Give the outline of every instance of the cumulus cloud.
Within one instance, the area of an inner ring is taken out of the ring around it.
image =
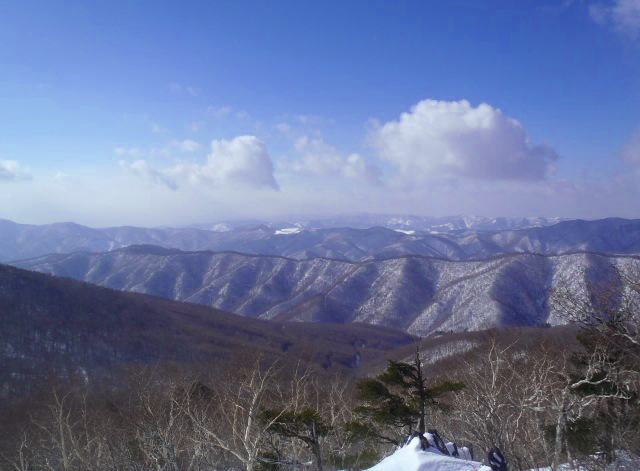
[[[424,181],[432,177],[448,176],[490,180],[515,180],[534,181],[544,179],[552,161],[559,157],[551,147],[544,145],[533,145],[529,140],[523,127],[520,123],[487,104],[481,104],[474,109],[466,100],[455,102],[424,100],[413,106],[409,112],[402,114],[399,120],[383,124],[375,123],[370,136],[370,142],[381,158],[396,166],[401,177],[407,181],[414,182]]]
[[[237,137],[231,140],[213,140],[211,144],[211,152],[208,157],[206,164],[199,169],[200,177],[216,182],[232,183],[239,182],[255,187],[268,187],[278,190],[278,186],[273,175],[273,164],[264,142],[254,136],[245,135]]]
[[[29,170],[21,166],[17,161],[9,160],[0,160],[0,182],[7,181],[28,180],[32,178]]]
[[[612,27],[616,31],[635,39],[640,38],[640,0],[613,0],[610,4],[598,3],[590,5],[589,12],[592,19],[598,24]]]
[[[273,174],[273,165],[264,143],[255,136],[239,136],[231,140],[213,140],[211,144],[211,151],[206,161],[202,164],[184,162],[170,168],[162,169],[157,169],[144,160],[137,160],[132,163],[121,161],[119,165],[131,172],[174,190],[178,188],[180,183],[203,184],[218,186],[227,186],[238,184],[256,188],[264,187],[279,190]]]
[[[339,153],[334,147],[327,144],[321,139],[309,139],[308,136],[302,136],[295,141],[294,148],[301,157],[289,165],[292,171],[322,176],[341,176],[349,178],[357,178],[364,179],[372,183],[380,183],[379,179],[381,172],[377,166],[367,163],[363,157],[357,153],[353,153],[345,157]]]

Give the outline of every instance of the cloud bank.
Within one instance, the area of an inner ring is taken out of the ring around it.
[[[372,146],[381,158],[396,166],[401,177],[408,182],[419,183],[435,177],[463,177],[473,179],[539,181],[545,178],[552,162],[559,157],[551,147],[543,145],[533,145],[529,140],[523,127],[519,122],[487,104],[481,104],[474,109],[467,100],[453,102],[430,100],[423,100],[411,108],[410,112],[403,113],[398,120],[383,124],[375,123],[369,139]]]

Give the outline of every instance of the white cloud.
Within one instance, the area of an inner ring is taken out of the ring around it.
[[[169,143],[169,147],[177,149],[181,152],[188,153],[195,152],[201,149],[202,147],[198,142],[188,139],[182,141],[174,140]]]
[[[541,180],[545,178],[551,162],[559,157],[551,147],[543,145],[535,146],[528,140],[524,128],[520,123],[487,104],[481,104],[474,109],[466,100],[455,102],[424,100],[412,107],[410,112],[402,114],[399,120],[383,124],[375,123],[370,136],[370,142],[381,158],[396,166],[402,179],[406,182],[418,183],[433,177],[445,176],[492,180]]]
[[[295,172],[307,173],[322,176],[341,176],[349,178],[358,178],[367,180],[372,183],[379,183],[380,170],[377,166],[367,163],[361,155],[353,153],[345,157],[339,153],[334,147],[327,144],[321,139],[309,139],[308,136],[302,136],[297,139],[294,144],[294,148],[299,155],[300,153],[300,158],[288,165]]]
[[[589,12],[592,19],[598,24],[611,26],[616,31],[635,39],[640,38],[640,0],[613,0],[610,4],[597,3],[589,6]]]
[[[254,187],[267,187],[278,190],[278,186],[273,175],[273,165],[264,143],[258,137],[245,135],[237,137],[231,140],[213,140],[211,144],[211,152],[205,165],[201,166],[198,171],[202,177],[223,184],[239,182]]]
[[[0,160],[0,182],[7,181],[30,180],[32,177],[29,169],[22,167],[17,161],[9,160]]]
[[[172,190],[176,190],[178,187],[177,182],[167,174],[168,172],[157,170],[144,160],[137,160],[132,163],[121,160],[118,164],[123,168],[134,174],[148,179],[154,182],[165,186]]]
[[[279,190],[273,174],[273,165],[264,143],[254,136],[239,136],[231,140],[213,140],[211,144],[211,152],[203,164],[183,162],[173,167],[164,169],[157,169],[144,160],[138,160],[130,164],[124,161],[120,162],[120,166],[137,175],[142,176],[174,190],[178,188],[180,182],[185,182],[195,185],[210,185],[222,187],[238,184],[256,188],[264,187]],[[185,147],[193,148],[192,143]]]

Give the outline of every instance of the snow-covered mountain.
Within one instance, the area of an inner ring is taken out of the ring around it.
[[[207,224],[195,224],[187,227],[207,230],[224,231],[234,230],[253,226],[262,225],[275,229],[286,227],[295,227],[308,230],[313,229],[342,228],[346,227],[358,229],[366,229],[374,227],[381,227],[411,231],[417,231],[437,233],[458,233],[466,231],[488,231],[507,230],[549,226],[568,219],[562,218],[527,217],[485,217],[469,215],[464,215],[440,217],[430,217],[402,214],[381,214],[361,213],[359,214],[348,214],[325,218],[291,218],[287,220],[270,221],[248,220],[224,221]]]
[[[15,263],[18,267],[77,279],[120,290],[146,293],[171,299],[204,304],[249,317],[265,319],[347,323],[358,322],[395,327],[423,336],[436,331],[477,330],[494,326],[559,324],[567,322],[550,308],[549,297],[557,286],[566,286],[583,295],[588,291],[588,282],[608,273],[612,267],[640,269],[640,258],[629,256],[617,256],[583,253],[554,256],[523,254],[504,255],[484,260],[454,261],[417,256],[353,262],[322,258],[307,260],[233,253],[188,252],[151,246],[135,246],[104,253],[77,253],[69,255],[52,255]]]
[[[555,224],[568,219],[558,218],[530,217],[484,217],[471,215],[463,216],[430,217],[411,215],[387,214],[365,214],[343,215],[331,218],[303,220],[294,224],[306,228],[324,228],[347,227],[363,229],[374,227],[383,227],[387,228],[436,233],[456,233],[521,229],[535,227],[543,227]]]
[[[407,255],[418,255],[456,260],[480,259],[508,253],[535,253],[551,255],[582,251],[623,254],[640,253],[640,220],[605,219],[594,221],[571,220],[548,226],[514,230],[462,232],[454,234],[422,232],[412,229],[391,229],[387,227],[306,229],[296,226],[281,225],[275,228],[262,225],[225,231],[190,228],[170,228],[154,229],[131,227],[95,229],[70,223],[63,223],[40,226],[23,225],[0,220],[0,261],[20,260],[53,253],[68,253],[76,251],[101,252],[118,249],[131,245],[152,245],[189,251],[233,251],[251,254],[289,257],[300,260],[322,257],[353,261],[390,258]],[[411,224],[402,227],[418,227]]]

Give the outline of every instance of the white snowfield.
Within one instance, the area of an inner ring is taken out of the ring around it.
[[[482,463],[453,457],[444,455],[436,448],[431,446],[426,450],[422,450],[419,439],[415,437],[406,445],[367,471],[491,471],[490,467],[482,465]],[[424,434],[428,437],[429,434]]]

